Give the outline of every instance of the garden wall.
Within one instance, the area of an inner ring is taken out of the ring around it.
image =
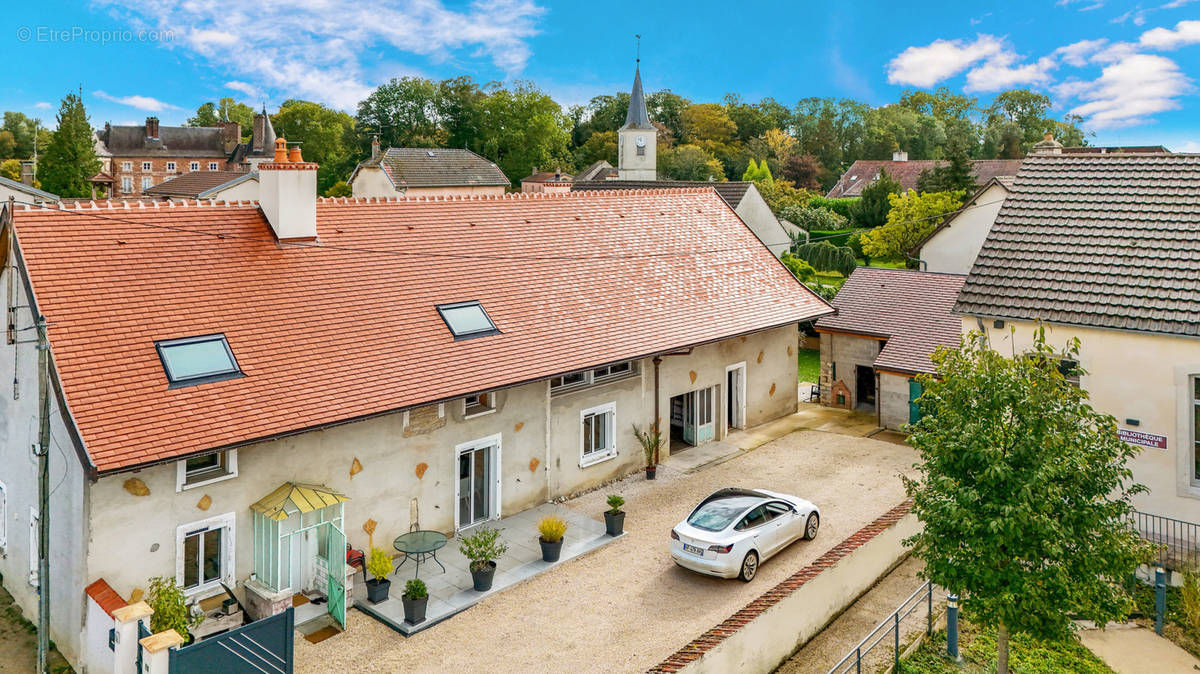
[[[813,562],[765,593],[649,671],[654,673],[685,672],[689,674],[739,672],[770,672],[816,634],[904,558],[907,552],[901,541],[919,531],[920,524],[911,512],[911,501],[905,501],[840,543]]]

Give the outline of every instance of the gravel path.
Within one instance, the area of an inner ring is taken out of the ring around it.
[[[295,665],[298,672],[337,671],[374,672],[415,671],[512,671],[629,672],[646,670],[901,501],[904,496],[898,474],[911,472],[916,452],[905,446],[858,437],[804,430],[777,439],[748,454],[688,476],[662,465],[654,483],[636,475],[610,488],[581,496],[566,505],[599,518],[606,494],[616,491],[626,496],[626,537],[487,599],[459,615],[407,639],[358,611],[348,611],[348,631],[315,645],[301,639],[296,642]],[[675,567],[667,550],[667,533],[701,498],[724,486],[760,487],[801,495],[822,507],[822,530],[813,542],[798,542],[764,564],[752,584],[709,578]]]

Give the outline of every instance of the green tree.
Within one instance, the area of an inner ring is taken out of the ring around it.
[[[242,141],[248,141],[252,135],[253,123],[255,112],[253,108],[230,97],[222,97],[217,103],[207,102],[199,106],[195,115],[187,119],[186,125],[196,127],[214,127],[226,120],[239,123],[241,127]]]
[[[91,184],[86,180],[100,170],[101,164],[95,153],[93,133],[80,95],[69,93],[62,100],[57,119],[57,128],[50,143],[41,159],[39,177],[45,190],[63,197],[85,197],[91,194]]]
[[[392,147],[442,147],[445,135],[439,136],[437,122],[438,86],[426,78],[405,77],[392,79],[377,88],[365,99],[357,104],[356,127],[365,134],[380,133],[380,144],[385,148]],[[363,135],[364,141],[369,143],[369,136]]]
[[[791,247],[791,252],[797,257],[806,261],[818,271],[833,271],[848,277],[856,267],[857,263],[851,250],[844,246],[836,246],[825,240],[805,243],[795,239]]]
[[[469,76],[461,76],[456,78],[444,80],[438,83],[434,106],[437,122],[443,132],[445,147],[481,150],[481,119],[483,102],[486,98],[486,94]]]
[[[806,261],[794,255],[790,252],[784,252],[780,258],[785,267],[790,271],[797,280],[806,283],[812,280],[816,274],[816,269]]]
[[[495,161],[510,180],[515,182],[527,175],[531,166],[550,166],[570,163],[568,148],[570,123],[560,106],[552,98],[529,83],[519,82],[509,88],[496,84],[489,85],[487,98],[482,102],[481,127],[482,154]]]
[[[670,150],[659,153],[659,174],[663,177],[676,180],[721,181],[725,179],[722,164],[708,152],[697,145],[687,144],[676,147]]]
[[[615,167],[618,162],[618,133],[614,131],[605,131],[592,134],[575,152],[575,163],[577,167],[584,168],[597,161],[606,160]]]
[[[16,154],[17,143],[12,133],[7,130],[0,130],[0,159],[4,159],[15,158]]]
[[[881,226],[887,221],[888,213],[891,207],[890,195],[901,193],[902,187],[887,174],[886,170],[881,168],[879,178],[862,190],[860,198],[850,206],[850,219],[856,228],[873,228]]]
[[[890,207],[885,225],[871,230],[862,236],[862,249],[865,254],[877,258],[899,258],[911,255],[912,249],[919,243],[943,221],[945,215],[961,207],[963,192],[934,192],[920,193],[910,190],[905,195],[889,194]]]
[[[730,142],[733,138],[737,131],[736,125],[721,105],[710,103],[706,104],[693,104],[684,109],[681,113],[681,120],[683,132],[683,141],[690,143],[696,143],[706,141],[723,144]]]
[[[978,187],[976,183],[971,161],[966,147],[959,141],[955,140],[948,144],[947,153],[947,161],[922,172],[918,178],[917,187],[920,192],[945,192],[960,191],[966,194],[972,194]]]
[[[758,175],[759,170],[754,158],[751,157],[745,170],[742,176],[742,181],[753,181]]]
[[[1079,340],[1057,351],[1045,343],[1044,328],[1037,328],[1031,349],[1009,359],[990,349],[975,333],[964,338],[958,350],[939,348],[933,358],[938,374],[917,377],[925,391],[917,401],[923,417],[911,426],[908,441],[920,454],[919,477],[904,482],[924,529],[907,541],[926,566],[922,576],[960,596],[974,623],[998,629],[998,673],[1008,674],[1008,635],[1027,634],[1040,639],[1065,639],[1071,634],[1073,618],[1092,620],[1099,624],[1123,619],[1131,604],[1121,585],[1144,558],[1145,549],[1127,520],[1132,512],[1130,496],[1146,490],[1133,482],[1126,463],[1138,451],[1118,438],[1116,420],[1091,408],[1086,392],[1064,380],[1059,359],[1078,362]]]
[[[786,207],[778,215],[806,231],[829,231],[847,228],[849,221],[844,217],[824,208],[802,207]]]
[[[8,159],[0,162],[0,176],[16,181],[20,181],[21,165],[20,159]]]
[[[352,187],[347,184],[344,180],[339,180],[323,192],[323,196],[330,197],[348,197],[353,195]]]
[[[39,120],[30,118],[22,113],[9,111],[4,113],[3,122],[3,130],[12,133],[15,145],[12,157],[19,159],[27,159],[33,156],[35,133],[39,125]]]
[[[354,118],[345,113],[314,102],[292,99],[284,102],[280,107],[279,112],[272,116],[272,123],[278,137],[286,138],[290,142],[300,142],[304,160],[318,163],[318,192],[324,192],[340,180],[345,180],[353,167],[355,156]]]
[[[648,116],[655,125],[662,125],[662,128],[670,133],[671,138],[678,139],[683,137],[682,111],[690,105],[691,101],[676,94],[669,90],[662,90],[646,95],[646,101]],[[661,139],[659,146],[662,147]]]
[[[153,610],[150,620],[150,631],[155,634],[168,630],[175,630],[186,642],[191,640],[189,628],[198,625],[203,618],[194,618],[187,605],[185,596],[173,578],[160,576],[150,579],[147,602]]]

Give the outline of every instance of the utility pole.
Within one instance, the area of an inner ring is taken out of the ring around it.
[[[36,324],[39,374],[39,406],[38,475],[39,504],[38,513],[39,524],[38,539],[38,581],[39,603],[38,618],[37,673],[48,674],[50,590],[49,557],[50,523],[49,488],[50,404],[49,377],[49,348],[45,316],[38,315]]]

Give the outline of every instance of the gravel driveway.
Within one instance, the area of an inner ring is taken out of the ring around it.
[[[646,670],[904,499],[899,473],[911,473],[916,452],[905,446],[865,438],[803,430],[772,441],[743,456],[687,476],[662,465],[658,480],[649,483],[638,474],[608,489],[590,493],[566,504],[600,519],[607,493],[620,492],[626,497],[626,537],[496,595],[430,629],[406,639],[358,611],[348,611],[348,631],[315,645],[300,639],[296,641],[295,662],[297,672],[338,671],[373,672],[417,671],[572,672],[630,672]],[[675,567],[667,550],[668,531],[704,496],[724,486],[761,487],[799,495],[819,504],[824,519],[816,540],[798,542],[763,565],[753,583],[709,578]]]

